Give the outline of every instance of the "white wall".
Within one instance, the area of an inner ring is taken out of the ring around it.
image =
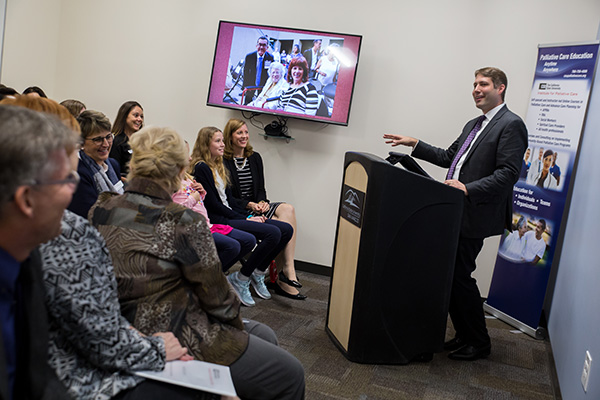
[[[548,1],[489,1],[473,0],[410,2],[376,0],[368,3],[353,3],[343,0],[263,3],[235,1],[222,3],[193,0],[158,1],[154,0],[8,0],[8,6],[2,82],[21,90],[33,84],[43,87],[50,96],[60,101],[67,98],[81,99],[89,108],[103,111],[112,119],[121,103],[132,98],[144,105],[147,124],[172,126],[191,142],[200,127],[207,125],[223,126],[229,117],[241,117],[239,112],[205,106],[218,19],[358,34],[364,36],[349,127],[331,126],[289,119],[290,134],[297,139],[289,144],[259,138],[257,128],[250,127],[252,144],[263,156],[266,166],[267,190],[271,199],[288,201],[296,206],[299,223],[296,259],[331,266],[343,158],[346,151],[363,151],[385,156],[390,149],[380,139],[384,132],[406,133],[445,147],[456,138],[465,122],[477,114],[470,94],[474,69],[489,65],[503,68],[510,78],[506,101],[512,110],[524,117],[534,70],[537,44],[588,40],[595,37],[600,17],[600,3],[596,0]],[[487,295],[498,239],[492,238],[486,242],[477,272],[483,296]],[[435,178],[442,179],[445,172],[435,166],[423,165]],[[264,124],[270,122],[272,117],[259,117]]]

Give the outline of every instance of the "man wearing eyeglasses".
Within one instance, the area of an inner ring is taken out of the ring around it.
[[[265,36],[260,36],[257,41],[256,48],[257,50],[246,55],[244,64],[243,77],[243,85],[244,89],[249,89],[256,88],[256,90],[248,91],[245,96],[244,101],[245,105],[251,102],[254,96],[259,93],[261,88],[265,85],[268,78],[268,68],[274,59],[272,55],[267,52],[269,45],[269,39]]]
[[[0,140],[2,147],[0,154],[0,339],[0,399],[68,398],[63,387],[46,363],[48,342],[47,325],[40,260],[37,246],[60,234],[62,214],[70,201],[79,180],[68,157],[75,150],[76,140],[73,133],[55,117],[18,107],[0,105]]]

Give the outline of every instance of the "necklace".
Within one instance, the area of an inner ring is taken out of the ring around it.
[[[235,157],[234,160],[237,171],[241,171],[242,170],[246,167],[247,159],[245,156],[243,159],[243,161],[240,166],[239,159],[240,161],[241,157]]]

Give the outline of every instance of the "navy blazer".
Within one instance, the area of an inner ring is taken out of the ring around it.
[[[194,168],[193,178],[203,186],[206,192],[204,203],[206,209],[211,223],[229,225],[229,220],[246,219],[246,215],[239,201],[233,197],[230,187],[226,187],[227,201],[232,208],[231,209],[224,205],[218,193],[213,175],[209,166],[203,162],[199,162]]]
[[[504,228],[510,229],[512,214],[512,190],[519,177],[523,156],[527,147],[527,129],[522,119],[504,106],[498,112],[471,146],[460,172],[458,180],[466,186],[469,195],[465,198],[461,231],[461,236],[468,238],[483,238],[503,233]],[[418,142],[411,155],[445,168],[450,167],[452,160],[476,123],[476,117],[465,125],[461,134],[448,149],[444,149],[432,146],[422,141]]]
[[[256,76],[257,70],[256,66],[257,62],[257,52],[255,51],[246,55],[244,64],[243,81],[243,86],[244,88],[256,86]],[[274,58],[270,53],[266,52],[263,56],[263,69],[261,75],[260,87],[264,87],[268,78],[268,69],[267,69],[269,62],[273,62]]]
[[[259,153],[254,152],[247,159],[252,177],[253,198],[249,200],[242,199],[240,183],[238,177],[234,159],[225,159],[223,160],[226,167],[229,170],[232,184],[231,189],[232,193],[235,198],[240,200],[239,204],[244,208],[246,208],[249,201],[257,203],[261,201],[268,202],[265,186],[263,162]]]
[[[22,329],[19,336],[20,344],[18,355],[16,377],[13,398],[21,400],[38,399],[71,399],[65,388],[58,379],[54,371],[48,364],[48,324],[45,303],[45,292],[39,252],[36,248],[27,260],[22,263],[19,281],[21,287],[22,305]],[[0,388],[0,400],[9,400],[8,393],[8,381],[5,366],[5,355],[0,331]]]
[[[87,220],[88,213],[93,204],[97,201],[99,193],[98,193],[95,182],[93,178],[94,171],[91,170],[85,163],[80,160],[78,166],[77,171],[80,177],[80,181],[78,186],[67,209],[81,216]],[[114,169],[117,177],[120,177],[120,169],[119,164],[116,159],[108,158],[107,161],[108,165]]]

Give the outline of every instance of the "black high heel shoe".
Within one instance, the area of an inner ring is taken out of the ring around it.
[[[278,277],[280,281],[296,288],[302,288],[303,286],[298,281],[289,279],[284,273],[283,271],[280,271]]]
[[[270,289],[274,290],[275,294],[277,294],[291,299],[298,300],[304,300],[308,297],[307,296],[300,293],[295,294],[290,294],[285,291],[279,286],[277,282],[272,282],[268,281],[266,285]]]

